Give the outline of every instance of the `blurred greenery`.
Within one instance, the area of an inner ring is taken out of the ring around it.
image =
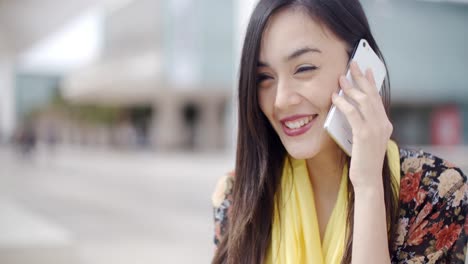
[[[122,109],[112,106],[107,106],[87,104],[74,104],[66,101],[57,88],[57,91],[52,99],[50,104],[42,108],[38,109],[37,113],[49,112],[53,112],[64,113],[67,117],[72,119],[78,121],[95,124],[104,124],[108,125],[117,122],[121,114]],[[31,113],[34,115],[36,113]]]

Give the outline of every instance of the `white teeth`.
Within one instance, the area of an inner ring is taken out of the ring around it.
[[[293,121],[289,121],[285,122],[285,124],[288,128],[293,129],[297,129],[309,123],[313,118],[313,116],[308,116],[310,117],[305,117],[301,119]]]

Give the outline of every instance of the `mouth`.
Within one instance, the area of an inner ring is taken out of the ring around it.
[[[311,128],[318,115],[319,114],[313,114],[311,115],[298,115],[286,118],[281,120],[282,128],[286,135],[291,136],[298,136],[305,133],[306,132]]]

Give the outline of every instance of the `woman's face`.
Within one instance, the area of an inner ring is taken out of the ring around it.
[[[315,21],[303,11],[291,9],[284,9],[271,17],[263,34],[260,50],[260,55],[257,70],[258,96],[261,109],[275,130],[289,154],[295,158],[300,159],[312,158],[318,153],[325,149],[336,148],[335,144],[328,135],[323,127],[327,114],[331,106],[331,97],[333,92],[338,90],[338,80],[340,75],[344,74],[349,60],[346,44],[340,40],[329,30],[323,25]]]

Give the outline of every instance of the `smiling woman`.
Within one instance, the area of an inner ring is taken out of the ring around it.
[[[371,70],[362,71],[354,62],[349,63],[353,47],[364,38],[383,61],[382,55],[373,37],[363,10],[358,0],[261,0],[253,12],[247,31],[242,54],[239,84],[239,124],[236,166],[234,173],[221,179],[214,196],[216,234],[215,241],[217,248],[213,263],[459,263],[463,263],[465,256],[464,248],[467,241],[467,178],[458,167],[429,153],[400,148],[391,138],[393,127],[388,117],[389,101],[389,80],[383,84],[381,96],[377,91]],[[323,126],[332,103],[343,113],[353,130],[352,158],[348,157],[326,132]],[[349,66],[354,83],[343,78]],[[336,95],[340,87],[352,104],[345,97]]]
[[[289,154],[297,158],[305,158],[314,156],[319,151],[320,143],[325,140],[324,148],[329,149],[333,143],[322,128],[324,122],[331,105],[331,94],[339,88],[338,77],[345,72],[347,63],[349,59],[348,48],[345,42],[338,39],[332,31],[313,21],[307,13],[297,7],[279,11],[271,17],[264,31],[260,49],[258,75],[264,77],[257,81],[259,102],[260,108],[280,138]],[[300,138],[296,137],[309,131],[310,136]]]

